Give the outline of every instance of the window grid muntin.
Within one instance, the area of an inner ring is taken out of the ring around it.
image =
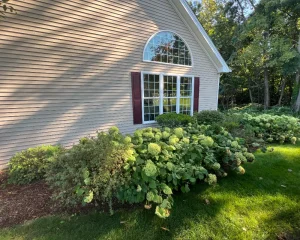
[[[165,97],[176,98],[177,96],[177,76],[171,76],[165,75],[163,76],[164,92],[164,99]]]
[[[180,108],[179,112],[184,114],[188,114],[187,115],[191,112],[192,99],[190,98],[180,98]]]
[[[158,62],[166,64],[171,64],[187,66],[192,66],[192,57],[188,47],[181,37],[176,34],[169,31],[161,31],[152,37],[145,47],[144,56],[144,61]]]
[[[168,75],[163,75],[163,88],[164,86],[163,93],[164,91],[163,100],[163,113],[176,113],[177,111],[177,102],[178,95],[177,97],[178,80],[178,76]]]
[[[142,75],[142,90],[143,88],[142,94],[143,102],[142,100],[143,124],[154,123],[155,123],[155,117],[161,114],[167,113],[171,111],[167,110],[166,112],[165,108],[169,108],[172,107],[173,105],[173,109],[171,108],[172,112],[188,114],[186,115],[193,115],[193,104],[194,104],[193,100],[194,76],[188,76],[174,75],[159,73],[149,73],[143,72]],[[159,85],[160,89],[159,90],[160,96],[158,97],[144,97],[144,75],[154,75],[159,76]],[[176,78],[177,78],[177,92],[176,97],[164,97],[164,77],[167,77],[165,76],[170,76]],[[182,78],[188,78],[192,84],[188,83],[190,84],[191,92],[189,97],[184,97],[180,96],[180,86],[182,83]],[[145,104],[144,100],[146,99],[156,99],[155,104],[153,104],[154,108],[156,105],[156,110],[149,114],[153,114],[156,116],[148,117],[144,115],[150,113],[145,109]],[[173,100],[172,104],[164,104],[164,100],[166,101],[167,99],[171,99]],[[180,101],[184,101],[185,104],[180,104]],[[188,108],[187,106],[186,101],[189,100]],[[176,107],[174,104],[174,102],[176,102]],[[181,99],[185,99],[186,100],[181,100]],[[174,111],[175,107],[176,111]],[[159,112],[158,114],[158,110],[159,108]]]
[[[192,95],[192,78],[190,77],[180,77],[180,97],[191,97]]]
[[[160,113],[160,91],[160,75],[156,74],[144,74],[142,75],[143,79],[143,109],[143,118],[145,122],[148,122],[155,121],[155,119]]]
[[[163,114],[166,113],[176,113],[177,111],[177,98],[164,98],[163,101]]]
[[[179,112],[183,114],[187,114],[191,112],[192,106],[192,97],[193,93],[192,90],[193,78],[189,77],[182,76],[181,78],[180,76],[180,99],[179,108]]]

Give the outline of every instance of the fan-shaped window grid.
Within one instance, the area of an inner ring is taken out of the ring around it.
[[[189,115],[192,115],[193,99],[192,100],[193,77],[172,76],[160,74],[142,74],[143,86],[143,114],[144,112],[143,123],[154,122],[156,117],[160,114],[169,113],[181,113]]]
[[[183,40],[176,34],[171,32],[164,31],[156,34],[148,43],[145,49],[144,56],[144,60],[147,61],[159,62],[163,63],[181,65],[188,66],[192,66],[192,60],[190,52],[187,46]]]

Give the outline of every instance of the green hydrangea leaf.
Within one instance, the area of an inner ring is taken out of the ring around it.
[[[161,184],[161,187],[164,193],[168,195],[171,195],[172,194],[172,190],[169,186],[165,184]]]
[[[187,183],[185,186],[185,192],[187,192],[185,193],[190,192],[190,189]]]
[[[84,181],[85,185],[89,185],[91,181],[90,178],[88,178],[84,179]]]
[[[174,164],[173,164],[170,162],[169,161],[166,165],[168,170],[171,171],[174,169]]]
[[[149,186],[150,188],[155,189],[156,189],[157,186],[155,181],[150,181]]]
[[[84,194],[85,190],[79,187],[78,187],[75,192],[76,192],[77,197],[78,196],[82,196]]]
[[[89,173],[88,169],[84,169],[83,172],[83,176],[84,180],[86,178],[88,178],[90,173]]]
[[[88,195],[86,197],[85,195],[84,201],[85,203],[89,203],[92,202],[94,196],[93,191],[89,191]]]
[[[162,197],[156,194],[154,194],[153,202],[154,202],[158,204],[162,203],[163,200]]]
[[[196,178],[190,178],[190,182],[193,183],[197,182],[196,181]]]
[[[157,206],[156,209],[155,214],[159,217],[164,219],[168,217],[169,217],[170,213],[171,212],[167,209],[163,208],[159,206]]]
[[[162,208],[167,209],[171,209],[171,207],[172,207],[170,202],[166,199],[164,199],[160,206]]]
[[[148,192],[146,198],[148,201],[154,201],[155,197],[155,194],[152,192]]]

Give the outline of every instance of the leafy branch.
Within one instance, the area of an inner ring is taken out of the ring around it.
[[[5,17],[5,13],[10,12],[10,13],[14,13],[16,14],[17,12],[15,8],[9,3],[9,0],[0,0],[0,15],[1,17]]]

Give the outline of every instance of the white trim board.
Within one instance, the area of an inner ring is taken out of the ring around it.
[[[169,1],[179,15],[198,41],[200,45],[208,56],[216,68],[219,73],[224,73],[231,72],[231,70],[223,58],[210,38],[199,21],[198,20],[195,15],[186,1],[187,0],[169,0]]]

